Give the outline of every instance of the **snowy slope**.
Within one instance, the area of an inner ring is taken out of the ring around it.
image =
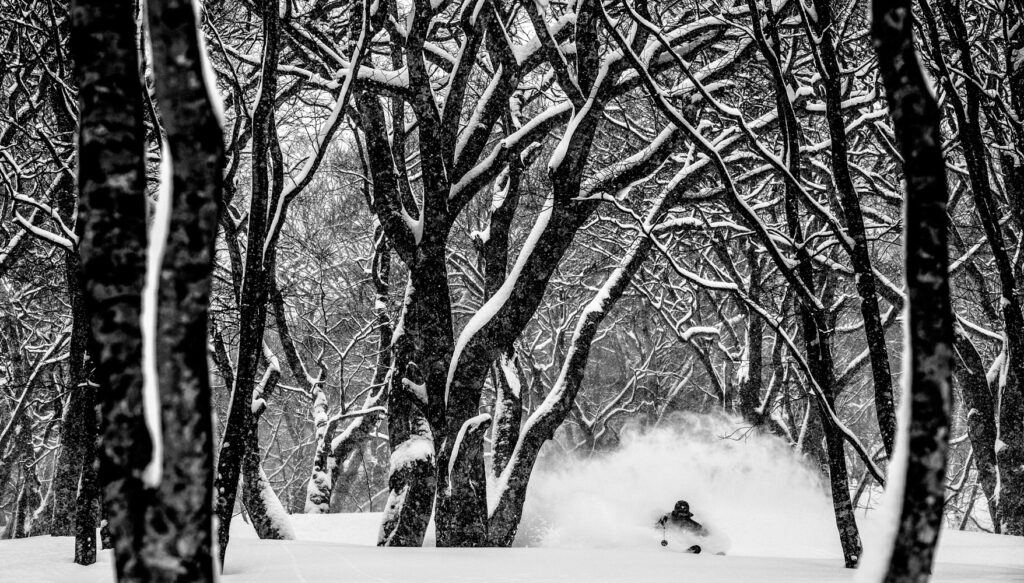
[[[737,438],[737,424],[726,418],[686,416],[664,429],[625,435],[618,451],[582,460],[552,459],[538,469],[531,483],[516,549],[436,549],[432,530],[423,549],[381,549],[374,547],[381,514],[289,515],[296,541],[259,541],[250,525],[236,518],[227,555],[224,583],[264,583],[293,581],[450,583],[457,582],[732,582],[736,581],[832,583],[853,581],[854,572],[844,569],[830,503],[815,472],[781,440],[755,435]],[[938,582],[1024,582],[1024,538],[945,530],[941,537],[936,578]],[[102,552],[99,564],[85,568],[73,565],[73,539],[38,537],[26,540],[0,541],[0,582],[66,583],[112,581],[109,552]],[[659,547],[661,533],[653,523],[680,498],[688,499],[696,519],[731,542],[728,556],[684,554],[676,544]],[[879,512],[857,513],[866,549],[880,537]],[[873,506],[877,495],[861,502]]]
[[[807,549],[810,558],[784,557],[687,555],[658,547],[585,549],[575,548],[453,549],[381,549],[373,546],[380,514],[341,515],[293,516],[297,541],[258,541],[248,525],[237,522],[223,580],[227,583],[316,582],[339,581],[347,583],[384,582],[448,583],[453,582],[658,582],[697,581],[710,583],[744,581],[773,582],[852,582],[853,572],[843,568],[840,556],[828,548],[831,541],[823,541],[820,548]],[[1024,582],[1024,539],[976,533],[944,532],[935,582]],[[12,541],[0,541],[0,582],[73,583],[112,581],[109,550],[100,554],[100,563],[86,568],[72,564],[73,538],[37,537]],[[873,530],[865,528],[866,538]]]

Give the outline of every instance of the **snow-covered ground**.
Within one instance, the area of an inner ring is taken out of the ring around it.
[[[852,581],[854,572],[843,568],[840,556],[829,548],[830,539],[804,557],[743,556],[741,548],[728,556],[690,555],[659,547],[655,538],[649,547],[589,548],[437,549],[383,549],[372,546],[379,522],[380,514],[292,516],[298,541],[259,541],[249,526],[238,522],[228,555],[224,583],[319,582],[390,582],[441,583],[466,582],[681,582],[799,582],[820,583]],[[947,532],[943,534],[935,582],[1024,582],[1024,539],[966,532]],[[66,537],[42,537],[0,542],[0,582],[64,583],[110,582],[112,578],[109,550],[101,553],[98,564],[83,568],[72,563],[73,539]],[[834,558],[820,558],[827,553]]]
[[[295,541],[259,541],[248,523],[235,519],[223,582],[393,582],[397,583],[510,582],[795,582],[824,583],[853,581],[855,571],[844,569],[830,503],[814,471],[779,440],[762,436],[745,436],[730,419],[688,416],[662,430],[625,435],[622,447],[610,454],[578,462],[571,458],[549,459],[532,479],[516,549],[434,549],[432,532],[428,532],[427,549],[381,549],[374,546],[381,514],[291,515]],[[942,533],[935,579],[939,582],[1024,582],[1024,538],[947,530]],[[83,568],[73,564],[73,539],[38,537],[0,543],[0,582],[81,583],[112,581],[109,552],[102,553],[98,565]],[[662,549],[654,523],[679,498],[687,498],[696,517],[729,547],[727,556],[685,554],[676,543]],[[868,554],[880,537],[880,512],[857,513]],[[863,501],[875,506],[878,495]]]

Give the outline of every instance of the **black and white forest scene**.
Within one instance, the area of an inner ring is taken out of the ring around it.
[[[0,0],[0,583],[730,583],[1024,583],[1024,0]]]

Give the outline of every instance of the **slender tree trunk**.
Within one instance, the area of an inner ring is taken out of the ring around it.
[[[955,350],[959,364],[956,368],[955,375],[961,388],[967,412],[967,428],[974,454],[974,461],[978,471],[978,480],[987,499],[990,513],[997,531],[999,526],[998,507],[998,470],[995,446],[997,438],[997,433],[994,396],[986,378],[986,371],[977,348],[958,325],[955,331]]]
[[[252,190],[249,210],[244,274],[239,301],[239,341],[237,363],[226,426],[221,444],[214,489],[217,497],[216,509],[220,563],[223,567],[245,451],[245,436],[251,415],[251,397],[257,381],[256,376],[266,323],[267,303],[273,264],[273,241],[268,241],[268,212],[272,198],[276,200],[283,186],[279,166],[275,164],[273,189],[270,182],[271,154],[275,151],[276,135],[273,112],[277,91],[277,65],[280,37],[279,1],[275,0],[262,0],[259,5],[263,31],[263,48],[260,98],[252,114]]]
[[[493,297],[501,287],[507,275],[511,225],[520,201],[522,174],[525,165],[520,157],[516,156],[510,161],[507,173],[496,182],[486,231],[487,237],[479,241],[480,253],[484,275],[484,302]],[[495,399],[493,421],[491,472],[494,477],[500,476],[510,459],[514,448],[519,438],[522,418],[521,382],[516,369],[514,345],[510,344],[505,349],[494,368]],[[512,124],[507,119],[504,125],[507,133]]]
[[[910,0],[874,1],[872,32],[896,137],[902,157],[906,186],[905,235],[908,308],[910,423],[907,431],[908,455],[902,505],[897,535],[885,580],[889,582],[924,582],[929,579],[943,516],[953,345],[953,318],[949,288],[947,236],[947,191],[939,125],[939,108],[925,80],[914,45]]]
[[[849,236],[852,240],[851,261],[854,270],[856,286],[861,302],[861,310],[873,376],[876,416],[886,454],[891,457],[896,427],[895,408],[892,387],[892,379],[884,330],[879,309],[876,280],[870,256],[866,232],[858,194],[853,182],[849,166],[849,147],[842,107],[842,74],[837,54],[832,4],[831,0],[814,0],[816,18],[810,18],[817,41],[817,52],[821,59],[816,59],[824,88],[827,120],[831,144],[830,155],[833,178],[838,190]]]
[[[259,445],[259,421],[266,408],[266,400],[276,387],[280,377],[280,370],[272,366],[266,372],[252,396],[252,411],[245,435],[246,444],[242,470],[242,501],[257,534],[262,539],[294,539],[294,533],[288,520],[285,510],[273,489],[262,467],[262,456]]]
[[[315,432],[317,447],[313,465],[313,470],[307,489],[305,513],[328,513],[343,479],[352,477],[346,474],[346,463],[352,455],[363,447],[384,415],[377,413],[359,416],[349,424],[341,435],[335,436],[339,420],[332,421],[328,416],[326,396],[319,390],[314,405]],[[390,290],[390,251],[380,226],[375,229],[375,245],[371,273],[375,289],[374,313],[378,335],[377,358],[370,393],[362,404],[363,411],[383,404],[387,396],[387,375],[389,368],[392,331],[387,304]]]
[[[763,345],[764,323],[762,318],[748,309],[746,348],[744,354],[747,362],[740,365],[744,374],[739,377],[739,410],[742,416],[755,427],[764,424],[770,404],[761,411],[761,401],[763,365]],[[760,304],[762,293],[761,270],[753,246],[747,256],[750,273],[748,294],[752,302]]]
[[[81,477],[78,489],[74,524],[76,541],[75,546],[75,563],[82,565],[89,565],[96,562],[96,539],[97,521],[100,509],[99,490],[97,482],[96,454],[97,446],[98,420],[96,402],[96,389],[87,383],[82,389],[87,401],[83,435],[86,444],[92,444],[83,451],[81,466]]]
[[[78,483],[80,478],[84,461],[91,446],[86,435],[88,422],[89,379],[86,369],[86,350],[89,334],[89,320],[84,311],[82,292],[79,280],[79,258],[76,252],[65,253],[65,276],[72,316],[72,334],[69,349],[68,365],[69,395],[61,423],[60,438],[61,449],[58,454],[52,485],[53,495],[52,516],[63,519],[50,521],[50,534],[57,536],[67,536],[72,534],[73,523],[65,518],[73,512]],[[74,213],[74,194],[69,194],[70,201],[69,216]],[[69,184],[69,189],[74,189],[73,184]]]
[[[570,412],[576,396],[582,384],[592,344],[601,324],[627,287],[654,245],[651,235],[639,235],[631,245],[618,265],[579,317],[571,346],[562,364],[558,378],[544,402],[525,424],[510,460],[497,480],[497,504],[489,516],[487,542],[491,546],[510,546],[514,540],[519,524],[531,472],[542,447],[551,438]],[[656,217],[661,213],[656,209]]]
[[[794,180],[786,180],[785,205],[786,223],[790,235],[797,247],[797,261],[796,276],[807,294],[813,297],[816,292],[812,262],[805,243],[796,182],[802,175],[800,148],[800,130],[789,96],[790,88],[778,60],[778,37],[773,25],[766,33],[762,28],[755,8],[755,31],[763,54],[770,64],[776,85],[776,106],[783,121],[784,157],[788,162],[788,169]],[[845,561],[847,568],[857,567],[862,547],[851,502],[843,441],[838,429],[831,424],[823,424],[817,416],[825,417],[825,411],[809,411],[802,443],[822,463],[827,459],[827,467],[822,468],[829,478],[834,511]],[[829,406],[834,410],[834,367],[829,329],[823,312],[811,305],[810,298],[801,295],[797,306],[809,365],[813,379],[821,389]],[[827,457],[820,450],[821,433],[824,433]],[[747,6],[755,6],[753,0]]]

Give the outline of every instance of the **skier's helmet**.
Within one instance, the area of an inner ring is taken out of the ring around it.
[[[675,513],[681,513],[690,514],[689,503],[683,500],[679,500],[675,505],[674,510]]]

